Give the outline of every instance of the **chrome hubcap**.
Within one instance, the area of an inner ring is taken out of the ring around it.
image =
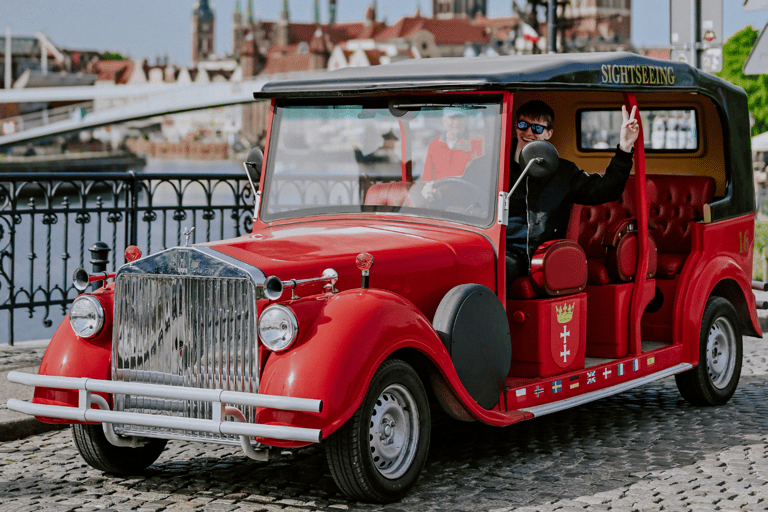
[[[376,400],[371,415],[369,435],[370,451],[374,465],[383,477],[393,479],[402,476],[409,468],[415,455],[419,436],[419,413],[414,399],[408,389],[399,384],[392,384],[385,389]]]
[[[710,382],[718,389],[724,389],[730,381],[735,370],[736,345],[735,334],[733,327],[728,319],[724,317],[718,317],[713,323],[708,334],[707,347],[707,366]]]

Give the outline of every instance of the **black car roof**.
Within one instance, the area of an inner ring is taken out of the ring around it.
[[[498,57],[409,59],[379,66],[349,67],[296,79],[268,82],[253,96],[257,98],[286,97],[331,97],[431,90],[488,90],[523,89],[547,87],[633,91],[654,90],[708,90],[712,96],[718,88],[727,88],[736,91],[738,88],[714,76],[704,73],[684,63],[654,59],[627,52],[611,52],[502,56]]]

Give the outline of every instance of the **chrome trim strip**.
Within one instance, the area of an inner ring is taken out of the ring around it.
[[[259,394],[215,389],[206,389],[178,386],[174,386],[82,378],[41,375],[36,375],[15,371],[10,371],[7,377],[10,382],[26,385],[62,389],[74,389],[93,392],[112,393],[171,399],[204,401],[246,406],[271,408],[275,409],[318,413],[322,411],[322,400]],[[192,429],[184,427],[187,431]],[[191,418],[180,418],[187,420]]]
[[[127,424],[150,427],[193,430],[217,434],[225,434],[241,436],[261,437],[304,442],[319,443],[322,438],[322,432],[317,429],[255,424],[246,424],[229,421],[217,421],[192,418],[171,417],[147,414],[122,412],[118,411],[36,404],[16,399],[9,399],[7,405],[9,409],[35,416],[51,417],[91,422],[102,422]]]
[[[180,276],[194,275],[202,277],[240,277],[244,274],[248,276],[255,286],[263,286],[266,276],[262,270],[249,264],[226,255],[206,246],[193,246],[189,247],[173,247],[125,264],[116,271],[116,280],[122,273],[131,273],[171,275]],[[184,271],[179,272],[177,259],[183,255],[193,258],[198,254],[197,258],[206,257],[215,259],[235,269],[241,275],[237,276],[231,273],[228,275],[214,274],[203,272],[188,273]]]
[[[213,258],[241,269],[249,274],[253,282],[257,286],[263,286],[263,284],[266,279],[266,274],[260,269],[242,261],[234,258],[216,250],[206,246],[193,246],[191,247]]]
[[[669,376],[691,369],[693,366],[688,363],[680,363],[680,364],[658,372],[633,380],[602,389],[556,402],[548,404],[521,409],[521,411],[532,413],[536,417],[556,412],[620,393]]]

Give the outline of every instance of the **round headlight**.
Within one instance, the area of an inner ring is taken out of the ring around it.
[[[71,307],[69,316],[71,326],[76,334],[83,338],[90,338],[96,336],[102,329],[104,322],[104,310],[99,300],[90,295],[81,295],[75,299]]]
[[[271,305],[264,310],[259,318],[258,329],[259,336],[266,347],[273,351],[281,351],[289,348],[296,338],[298,333],[298,322],[293,312],[288,307],[281,305]]]

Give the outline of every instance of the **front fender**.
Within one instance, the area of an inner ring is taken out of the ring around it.
[[[322,429],[324,438],[341,426],[357,409],[378,366],[393,352],[408,347],[421,351],[440,366],[450,363],[447,352],[428,320],[408,301],[400,296],[386,291],[370,289],[356,289],[335,294],[323,305],[314,322],[302,335],[302,342],[285,352],[270,354],[260,381],[259,392],[264,394],[318,399],[323,400],[323,410],[319,413],[304,413],[263,409],[258,410],[257,419],[258,423],[292,425]],[[289,441],[265,440],[270,445],[293,446]]]
[[[112,330],[113,306],[113,284],[108,288],[102,288],[92,293],[101,303],[105,313],[104,325],[101,332],[93,338],[85,339],[78,337],[71,328],[68,314],[57,329],[50,342],[42,359],[38,374],[71,377],[81,377],[110,380],[111,376]],[[74,407],[78,406],[78,391],[40,387],[35,387],[33,403]],[[38,417],[39,420],[49,423],[74,423],[70,420]],[[111,395],[103,395],[111,406]]]

